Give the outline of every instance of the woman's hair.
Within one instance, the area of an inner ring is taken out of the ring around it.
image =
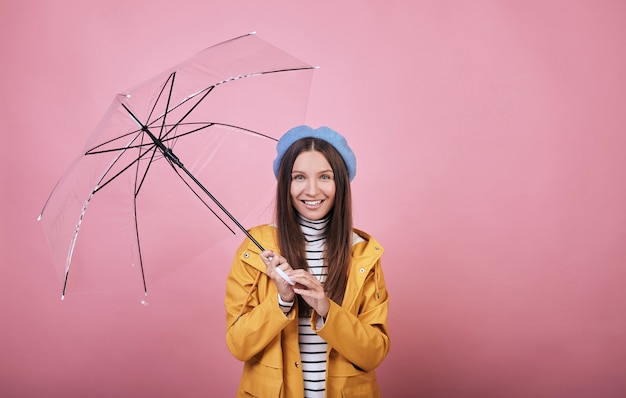
[[[328,269],[328,274],[324,283],[324,289],[330,299],[341,305],[347,282],[348,270],[351,256],[352,236],[352,212],[351,193],[348,172],[342,157],[332,145],[323,140],[307,137],[299,140],[292,144],[286,152],[281,162],[278,174],[276,204],[276,219],[278,227],[278,242],[281,255],[287,259],[292,268],[308,270],[305,247],[305,239],[299,223],[299,215],[293,206],[290,191],[292,176],[292,169],[296,159],[300,153],[307,151],[317,151],[323,154],[328,161],[333,171],[335,187],[335,195],[334,204],[328,215],[327,231],[324,256],[324,262]],[[310,308],[299,295],[299,316],[306,316],[310,314]]]

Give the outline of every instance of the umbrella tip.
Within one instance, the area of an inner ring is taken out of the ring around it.
[[[253,31],[248,34],[250,35],[256,35],[257,32],[255,31]]]
[[[37,221],[41,221],[42,217],[42,214],[39,214],[38,218],[37,216]]]

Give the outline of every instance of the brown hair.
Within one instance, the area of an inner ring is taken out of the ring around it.
[[[307,137],[299,140],[290,146],[283,157],[278,174],[276,202],[276,220],[278,227],[278,242],[281,254],[294,269],[308,269],[308,265],[306,260],[305,239],[299,223],[299,216],[292,204],[290,192],[292,177],[292,169],[296,159],[299,154],[306,151],[318,151],[326,157],[334,173],[335,191],[334,205],[328,216],[327,232],[324,253],[324,261],[328,268],[328,275],[324,283],[324,290],[330,299],[341,305],[347,282],[348,270],[351,256],[352,236],[352,205],[349,178],[346,166],[341,156],[331,144],[323,140]],[[299,316],[309,316],[310,308],[299,295]]]

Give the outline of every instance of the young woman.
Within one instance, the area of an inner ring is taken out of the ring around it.
[[[251,235],[267,250],[262,252],[247,238],[237,250],[227,281],[225,303],[227,315],[227,345],[234,357],[245,362],[237,397],[380,397],[375,371],[389,351],[390,343],[387,327],[388,296],[381,266],[382,247],[369,235],[353,228],[350,184],[356,173],[356,158],[343,137],[328,127],[314,128],[300,125],[288,131],[278,142],[274,170],[277,179],[276,224],[259,226],[250,230]]]

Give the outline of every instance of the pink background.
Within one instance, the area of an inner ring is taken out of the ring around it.
[[[37,217],[49,191],[98,122],[114,95],[208,46],[251,31],[309,63],[321,66],[314,76],[307,122],[313,125],[329,124],[347,136],[359,159],[359,172],[353,184],[357,226],[369,231],[385,245],[384,267],[392,298],[389,317],[393,348],[378,372],[382,390],[387,397],[624,397],[626,393],[626,155],[626,77],[626,3],[619,1],[314,1],[68,1],[0,1],[2,161],[0,396],[114,397],[234,396],[242,367],[226,350],[223,299],[225,278],[238,237],[225,241],[153,287],[147,307],[133,295],[78,294],[60,302],[60,288]]]

